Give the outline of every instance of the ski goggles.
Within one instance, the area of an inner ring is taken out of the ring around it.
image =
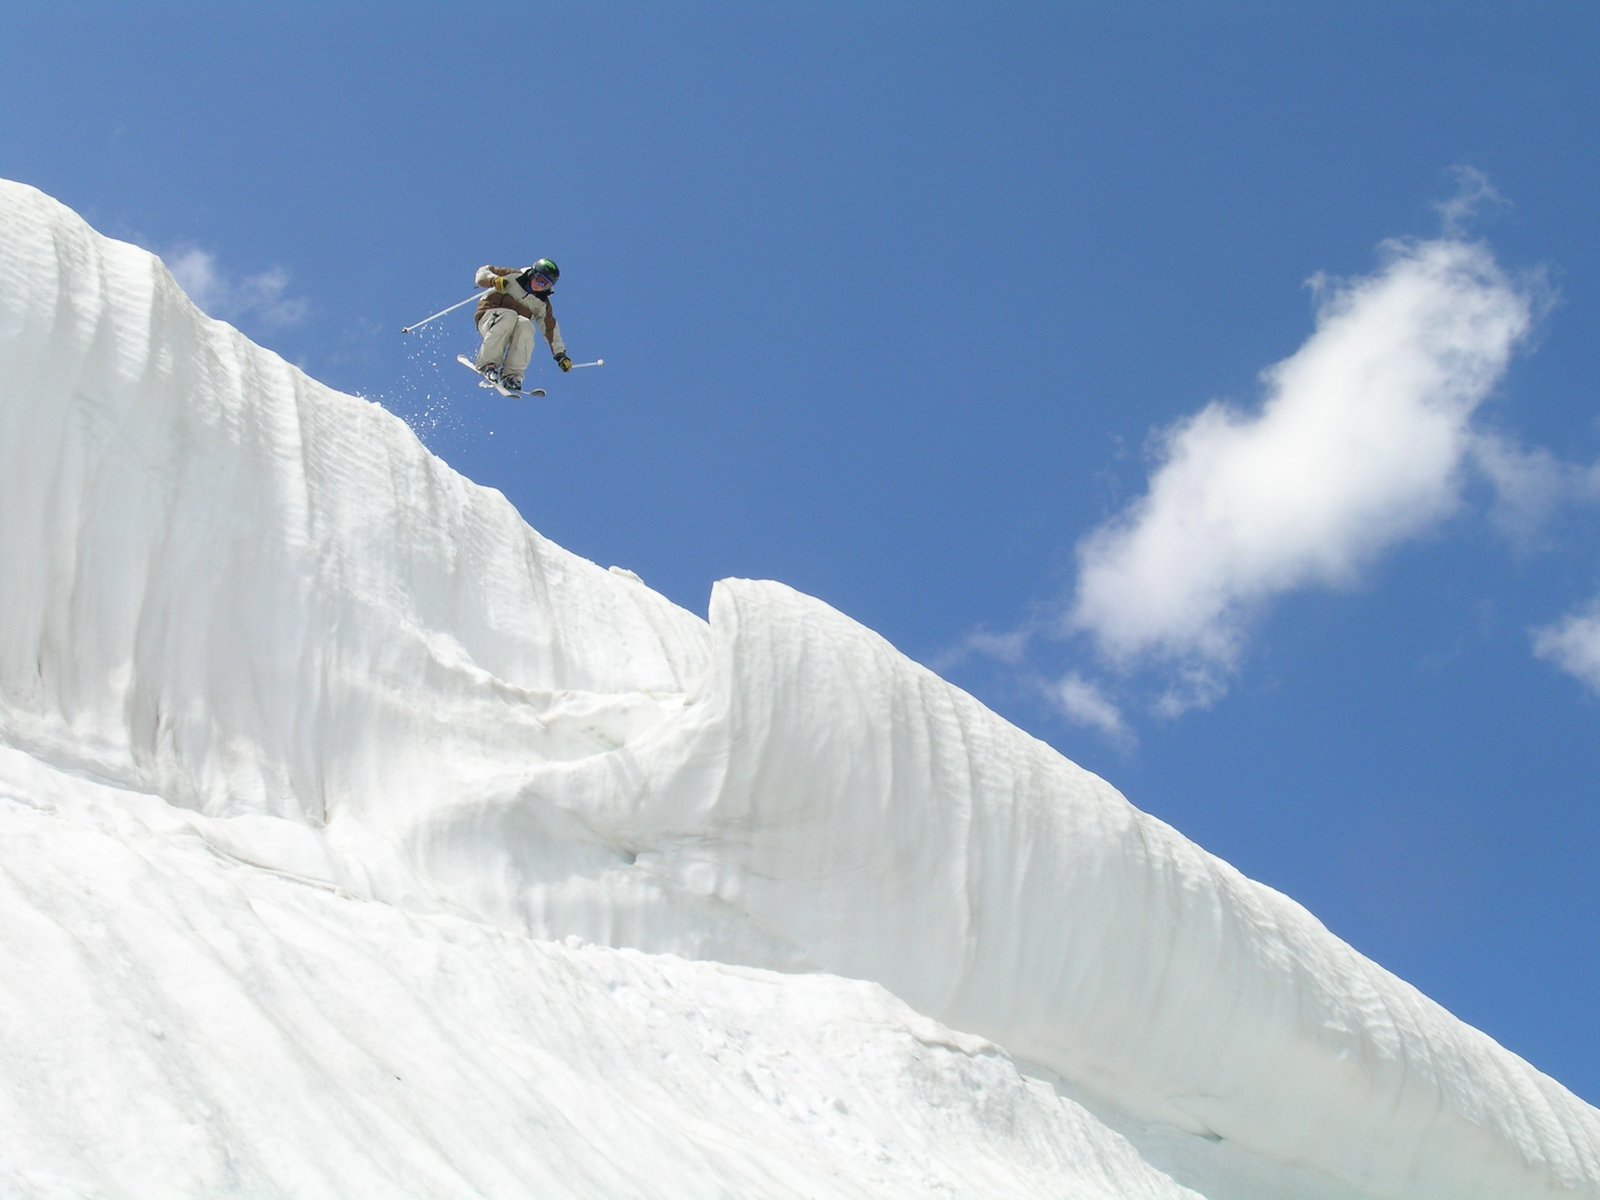
[[[541,292],[553,290],[556,281],[543,272],[538,272],[531,275],[530,280],[531,290]]]

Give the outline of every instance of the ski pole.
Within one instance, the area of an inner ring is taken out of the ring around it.
[[[470,303],[479,298],[478,292],[446,308],[411,325],[402,328],[402,334],[407,334],[433,321]]]
[[[604,359],[598,359],[590,362],[578,363],[572,364],[571,369],[575,369],[591,367],[598,367],[604,365]]]

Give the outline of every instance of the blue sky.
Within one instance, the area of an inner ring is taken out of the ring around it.
[[[540,532],[598,563],[622,565],[695,612],[722,576],[777,578],[857,618],[1247,873],[1297,898],[1342,937],[1592,1102],[1600,1101],[1599,961],[1600,427],[1600,265],[1593,228],[1600,185],[1600,6],[1572,3],[863,3],[217,4],[50,1],[0,7],[0,175],[42,187],[106,232],[162,253],[204,306],[321,379],[399,412],[456,469],[505,493]],[[558,261],[557,308],[572,355],[608,365],[562,378],[535,355],[549,401],[522,407],[485,396],[452,358],[476,344],[464,312],[407,338],[398,329],[469,294],[477,265]]]

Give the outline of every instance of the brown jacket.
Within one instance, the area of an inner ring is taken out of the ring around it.
[[[565,353],[565,346],[550,301],[549,293],[540,294],[527,290],[518,279],[525,268],[494,266],[483,266],[478,270],[475,281],[478,287],[490,289],[476,307],[475,320],[492,309],[507,308],[541,328],[554,356],[559,357]],[[504,290],[496,288],[496,278],[504,278],[506,282]]]

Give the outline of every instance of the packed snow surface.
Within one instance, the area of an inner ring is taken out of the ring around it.
[[[1501,1200],[1600,1196],[1600,1114],[1331,935],[1295,902],[1246,878],[828,606],[773,582],[721,581],[704,619],[543,539],[497,494],[457,476],[379,405],[333,392],[194,308],[154,256],[102,236],[33,188],[0,182],[0,1197],[1053,1196],[1102,1200]]]

